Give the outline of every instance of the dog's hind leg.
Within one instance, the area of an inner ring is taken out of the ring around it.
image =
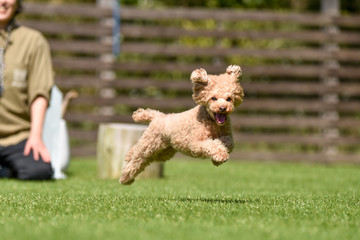
[[[125,157],[125,163],[126,163],[130,162],[133,154],[134,148],[136,145],[135,145],[131,147],[127,153]]]
[[[137,175],[145,169],[145,167],[149,165],[152,161],[156,160],[155,157],[160,152],[166,147],[165,143],[163,142],[160,136],[148,129],[139,140],[137,144],[131,148],[126,157],[127,164],[126,165],[122,172],[121,177],[119,181],[122,184],[131,184],[134,180]]]
[[[133,151],[129,151],[129,153],[127,154],[125,159],[126,163],[125,167],[122,172],[120,180],[119,180],[121,184],[131,184],[134,180],[137,175],[150,163],[146,157],[147,156],[142,156],[142,151],[145,151],[145,146],[140,146],[140,143],[137,143],[132,149],[136,148],[140,148],[140,150]]]

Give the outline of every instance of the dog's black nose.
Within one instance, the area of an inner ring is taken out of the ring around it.
[[[223,106],[222,106],[219,108],[220,112],[225,112],[227,108]]]

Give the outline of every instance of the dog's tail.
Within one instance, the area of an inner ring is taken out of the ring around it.
[[[151,109],[144,109],[140,108],[134,112],[132,116],[132,117],[135,122],[150,122],[156,117],[164,116],[165,114],[159,111]]]

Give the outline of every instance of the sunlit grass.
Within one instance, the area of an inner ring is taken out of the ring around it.
[[[101,180],[96,177],[96,166],[95,159],[85,160],[76,159],[71,162],[67,180],[52,182],[23,182],[15,180],[1,180],[0,203],[1,212],[0,223],[1,239],[162,239],[358,239],[360,232],[360,168],[352,166],[334,166],[299,164],[267,163],[251,163],[230,161],[219,167],[213,167],[210,161],[186,160],[180,161],[176,159],[168,162],[165,167],[165,179],[138,180],[132,186],[120,186],[116,180]]]

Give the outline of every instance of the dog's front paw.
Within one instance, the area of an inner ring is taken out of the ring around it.
[[[223,161],[219,162],[221,161],[216,161],[212,159],[212,162],[214,166],[219,166],[227,161],[228,160]]]
[[[229,154],[226,152],[222,153],[219,153],[213,156],[212,161],[212,163],[216,166],[218,166],[225,162],[229,159]]]
[[[128,185],[132,184],[135,180],[126,175],[123,175],[120,179],[120,181],[119,179],[120,184],[124,185]]]
[[[212,160],[213,165],[217,167],[218,166],[219,166],[224,162],[218,162],[214,160]]]
[[[128,185],[132,184],[135,180],[133,176],[132,178],[130,174],[128,171],[123,171],[119,180],[120,184],[124,185]]]

